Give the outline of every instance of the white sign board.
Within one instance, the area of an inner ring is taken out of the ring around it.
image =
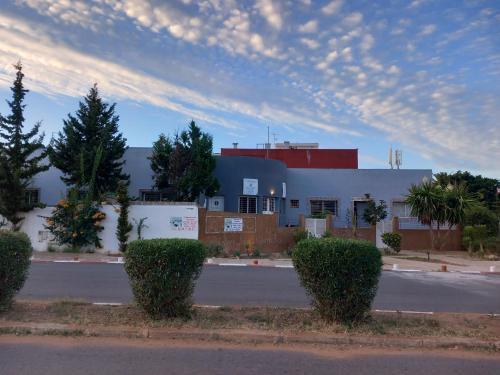
[[[286,198],[286,184],[284,181],[282,184],[282,198]]]
[[[258,195],[258,179],[252,179],[244,178],[243,181],[243,194],[246,195]]]
[[[243,219],[241,218],[224,218],[224,231],[227,232],[242,232],[243,230]]]

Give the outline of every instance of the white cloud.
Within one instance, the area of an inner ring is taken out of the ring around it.
[[[363,19],[363,15],[359,12],[353,12],[344,17],[343,22],[346,26],[351,27],[353,27],[359,24]]]
[[[388,70],[387,72],[390,74],[394,74],[395,75],[400,73],[400,69],[396,66],[395,65],[391,65]]]
[[[370,34],[365,34],[362,39],[360,46],[360,47],[362,51],[366,51],[370,50],[373,46],[375,41],[374,37]]]
[[[298,31],[301,33],[313,33],[317,31],[318,29],[318,21],[316,20],[311,20],[303,24],[298,27]]]
[[[343,2],[343,0],[336,0],[332,1],[323,7],[321,10],[325,15],[332,15],[338,12],[342,6]]]
[[[345,47],[341,52],[341,54],[345,61],[349,62],[353,60],[352,52],[352,48],[350,47]]]
[[[313,49],[317,49],[320,45],[318,41],[312,39],[306,38],[301,38],[300,40],[302,44],[306,45],[308,48]]]
[[[429,24],[422,27],[420,32],[419,35],[424,36],[430,35],[430,34],[434,33],[437,29],[436,25],[432,24]]]
[[[280,10],[276,3],[271,0],[257,0],[255,6],[263,17],[264,17],[269,25],[278,30],[282,28],[283,24],[283,20],[281,16]]]

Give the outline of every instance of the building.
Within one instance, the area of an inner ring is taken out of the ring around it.
[[[372,199],[385,201],[389,209],[388,221],[393,216],[409,216],[408,209],[403,201],[409,187],[432,177],[432,171],[428,169],[411,170],[401,169],[358,169],[358,159],[357,150],[335,150],[311,148],[257,149],[223,149],[217,160],[215,174],[220,183],[220,189],[215,196],[199,201],[210,211],[219,211],[266,214],[277,213],[280,226],[298,226],[300,215],[310,216],[330,212],[334,217],[334,226],[345,227],[350,225],[349,218],[353,211],[360,214],[366,205],[367,193]],[[153,190],[153,174],[149,166],[148,158],[151,154],[151,148],[141,147],[130,147],[125,154],[126,163],[123,170],[130,175],[129,194],[139,200],[148,201],[165,200],[161,193]],[[65,196],[67,188],[60,179],[61,173],[56,168],[52,167],[47,171],[40,174],[34,179],[28,198],[53,206],[61,197]],[[358,226],[366,225],[359,218]]]

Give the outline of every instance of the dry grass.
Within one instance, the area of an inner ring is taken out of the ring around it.
[[[341,334],[371,336],[414,337],[462,337],[488,339],[500,337],[500,318],[484,316],[476,314],[438,314],[431,316],[418,316],[394,313],[376,313],[360,324],[350,327],[322,322],[314,311],[303,309],[260,307],[246,307],[194,308],[191,319],[150,320],[140,309],[133,305],[111,306],[98,306],[79,301],[59,301],[55,302],[17,302],[10,311],[0,315],[0,321],[73,324],[83,328],[87,326],[123,326],[140,328],[144,327],[185,328],[207,330],[214,329],[255,330],[285,333],[296,333]]]

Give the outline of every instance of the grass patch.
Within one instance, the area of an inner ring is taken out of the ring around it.
[[[55,335],[79,336],[84,335],[87,327],[153,328],[158,327],[168,328],[213,330],[220,329],[254,330],[295,334],[308,333],[319,334],[329,334],[400,337],[463,337],[488,339],[500,337],[500,318],[471,314],[437,314],[430,316],[419,316],[396,313],[375,313],[357,325],[350,326],[324,323],[313,310],[303,309],[260,307],[231,307],[209,308],[197,307],[193,309],[190,317],[152,321],[140,309],[133,305],[109,306],[100,306],[78,301],[58,301],[56,302],[16,302],[10,311],[0,314],[0,321],[44,323],[57,323],[77,325],[76,329],[63,330],[57,329],[53,331]],[[23,333],[22,329],[12,331],[0,329],[0,334],[29,334],[29,332]]]

